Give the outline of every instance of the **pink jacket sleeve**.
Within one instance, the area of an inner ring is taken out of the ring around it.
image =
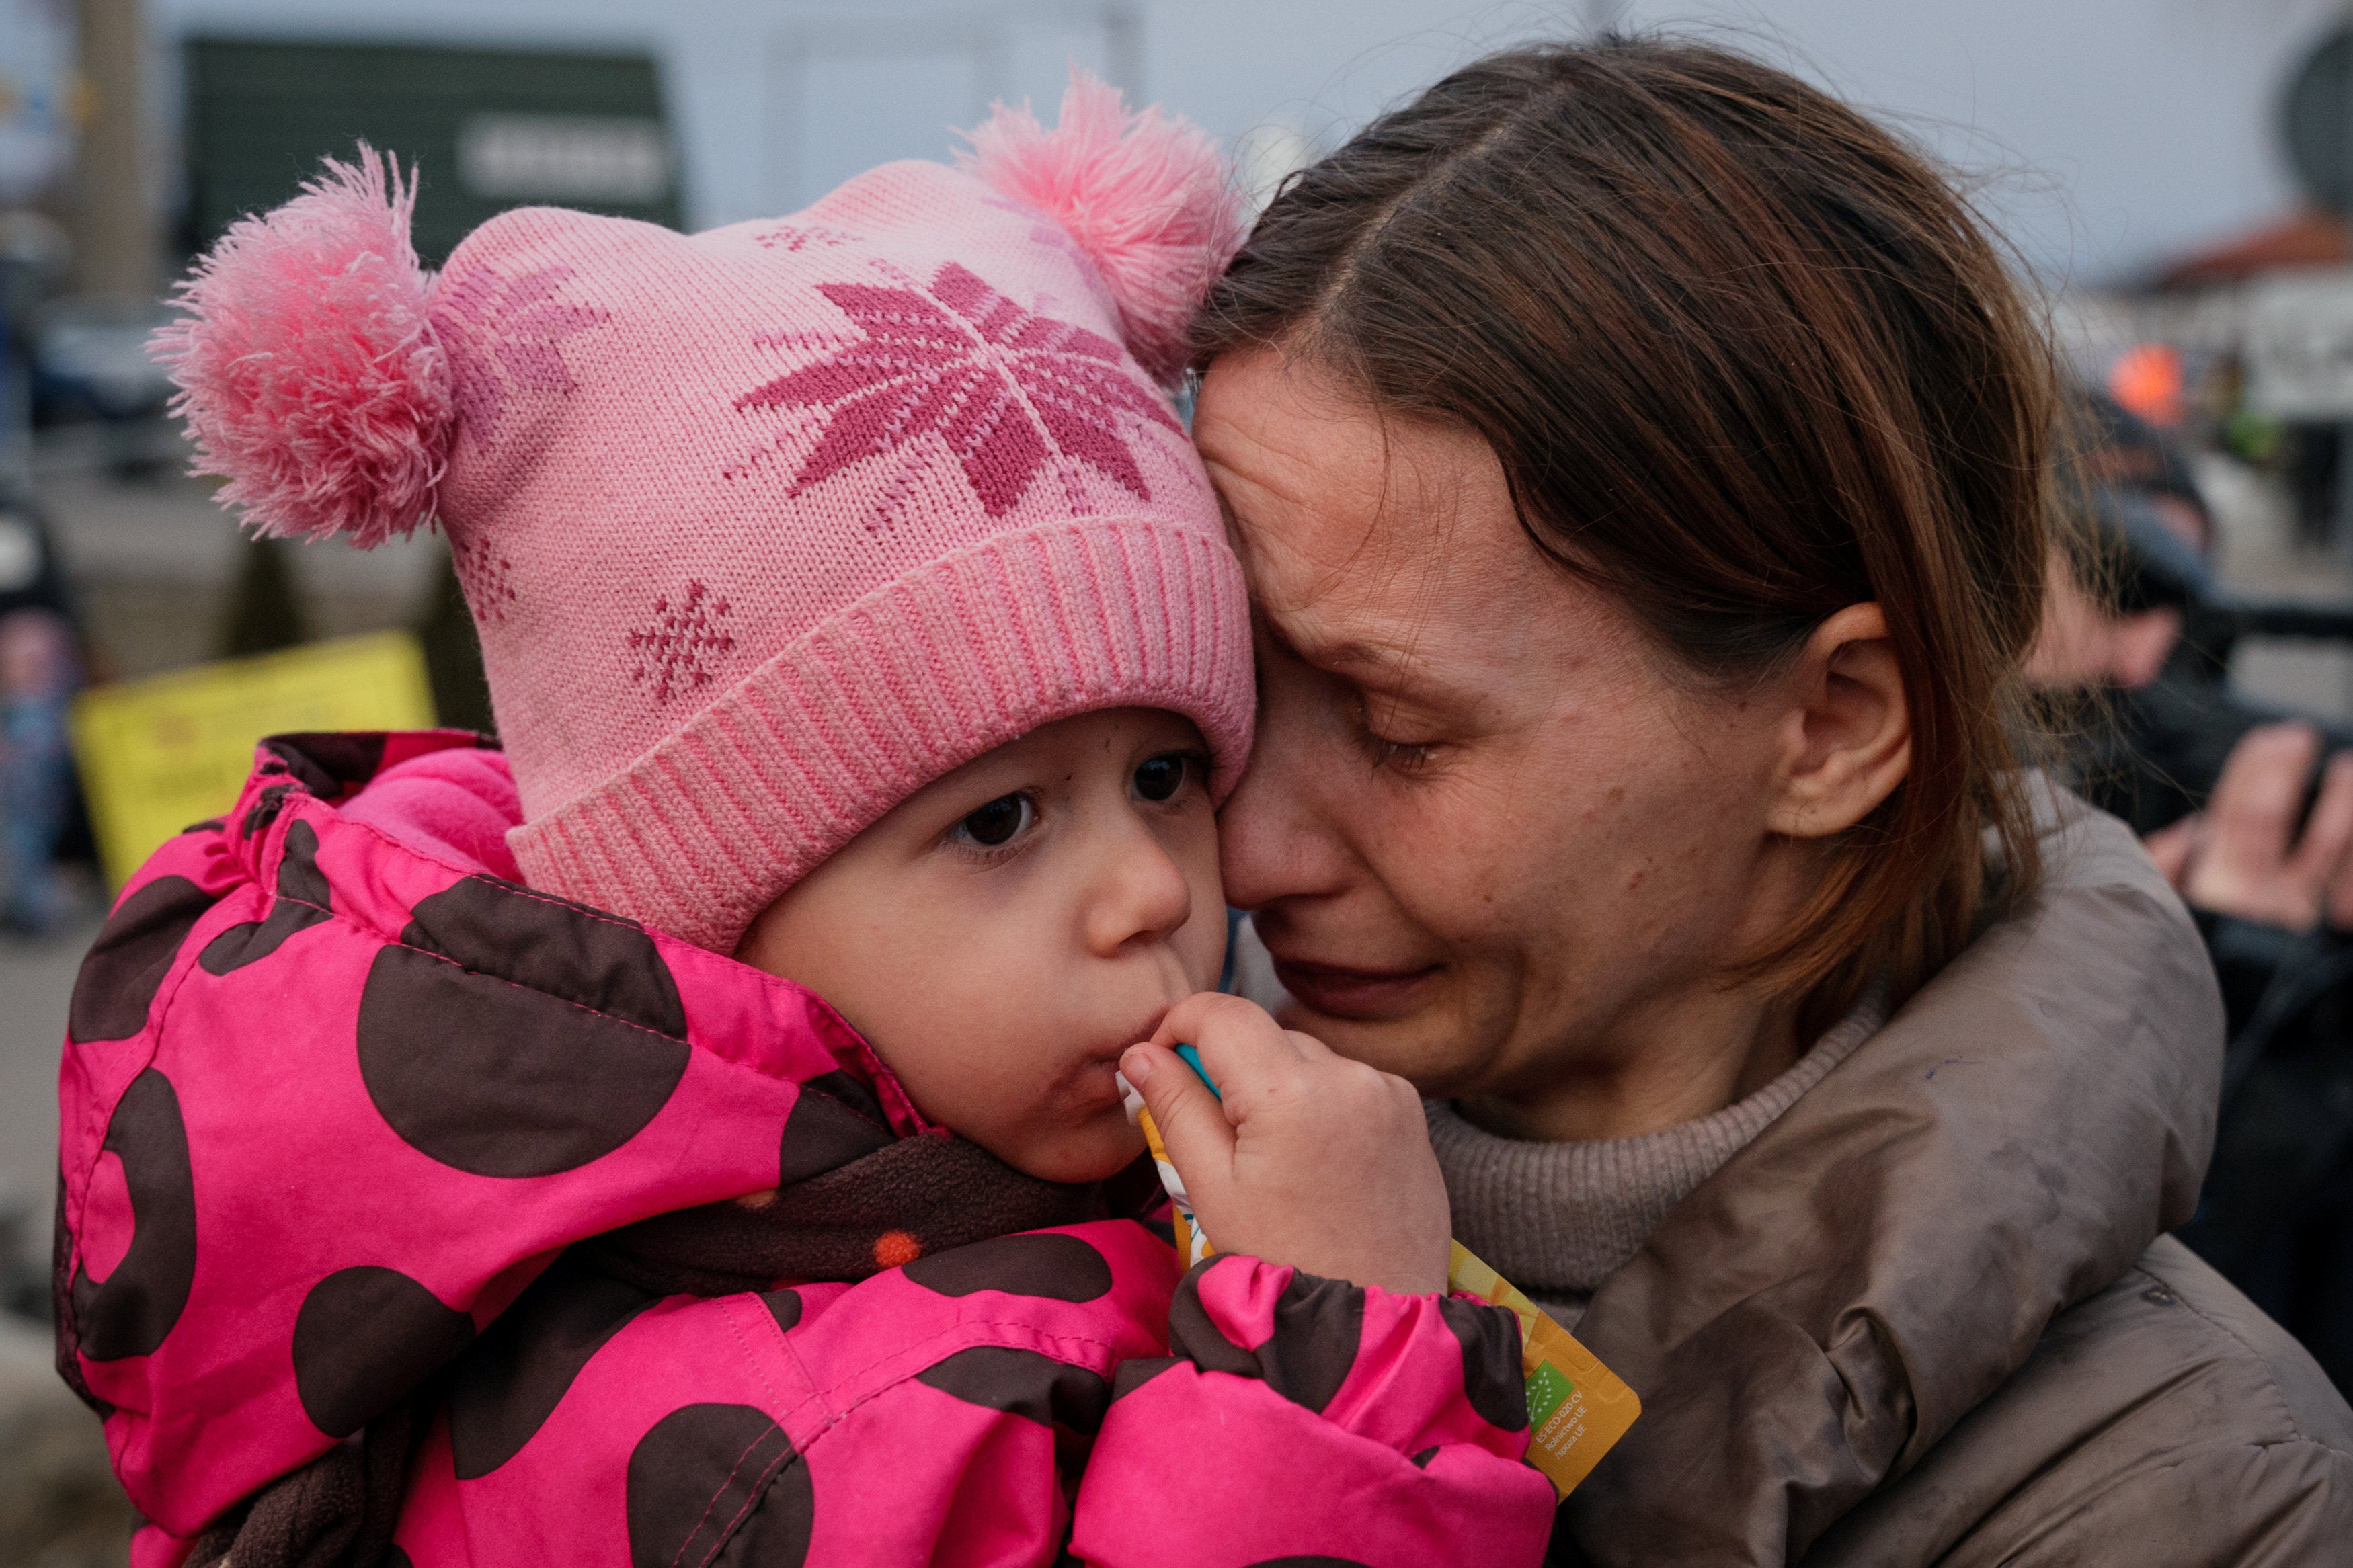
[[[1123,1220],[1008,1236],[939,1253],[852,1285],[818,1284],[710,1300],[649,1299],[565,1262],[548,1271],[460,1368],[449,1410],[417,1462],[397,1542],[416,1564],[565,1563],[587,1568],[736,1560],[815,1568],[923,1563],[969,1568],[1286,1563],[1534,1565],[1542,1558],[1552,1510],[1549,1485],[1516,1459],[1525,1434],[1496,1424],[1520,1397],[1511,1322],[1485,1305],[1365,1292],[1242,1258],[1222,1259],[1178,1295],[1182,1355],[1158,1355],[1175,1268],[1166,1245]]]
[[[1537,1564],[1546,1551],[1555,1504],[1549,1482],[1522,1461],[1528,1428],[1516,1325],[1508,1312],[1472,1300],[1407,1297],[1315,1278],[1243,1256],[1206,1259],[1180,1282],[1169,1309],[1170,1357],[1124,1363],[1079,1498],[1071,1552],[1083,1561],[1113,1568],[1211,1562]]]

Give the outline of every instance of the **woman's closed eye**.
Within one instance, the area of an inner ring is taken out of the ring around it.
[[[1409,777],[1429,768],[1443,747],[1436,740],[1407,741],[1379,732],[1361,717],[1353,727],[1356,742],[1377,770]]]
[[[961,818],[947,833],[949,842],[973,849],[997,851],[1008,848],[1033,828],[1039,817],[1037,804],[1029,793],[1016,793],[994,799]]]

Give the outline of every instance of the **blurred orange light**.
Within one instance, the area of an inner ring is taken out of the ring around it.
[[[2111,365],[2107,388],[2119,405],[2147,424],[2161,428],[2178,427],[2185,419],[2185,374],[2181,355],[2172,346],[2162,343],[2142,343],[2126,352]]]

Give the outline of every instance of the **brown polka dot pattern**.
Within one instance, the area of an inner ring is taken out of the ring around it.
[[[1203,1369],[1261,1379],[1277,1392],[1311,1410],[1322,1412],[1335,1394],[1353,1365],[1362,1335],[1363,1290],[1345,1281],[1328,1280],[1296,1271],[1276,1304],[1274,1333],[1262,1344],[1251,1348],[1233,1344],[1217,1327],[1199,1300],[1199,1279],[1226,1260],[1214,1257],[1196,1266],[1179,1284],[1169,1309],[1170,1345]]]
[[[767,1308],[780,1331],[788,1331],[797,1324],[802,1317],[805,1304],[797,1291],[789,1288],[759,1293],[759,1298]]]
[[[813,1083],[805,1083],[788,1115],[780,1141],[779,1184],[788,1186],[847,1164],[895,1142],[892,1134],[878,1116],[870,1116]]]
[[[401,939],[404,945],[454,960],[461,968],[572,1002],[578,1006],[683,1041],[688,1026],[677,984],[650,936],[637,923],[485,875],[474,875],[416,903]]]
[[[322,1432],[337,1439],[351,1436],[389,1408],[463,1350],[474,1335],[469,1314],[447,1306],[423,1284],[394,1269],[359,1265],[333,1272],[309,1291],[297,1315],[292,1349],[296,1390],[306,1415]]]
[[[808,1470],[777,1423],[755,1406],[697,1403],[663,1416],[634,1447],[627,1468],[625,1513],[632,1568],[676,1568],[681,1564],[727,1563],[730,1568],[801,1568],[809,1552],[816,1503]]]
[[[546,1423],[584,1368],[603,1346],[659,1298],[582,1265],[567,1254],[550,1265],[483,1333],[460,1360],[450,1402],[449,1426],[455,1472],[461,1480],[488,1475],[516,1457]]]
[[[255,805],[249,807],[240,822],[240,837],[248,839],[267,828],[274,822],[295,786],[288,784],[279,784],[263,789],[257,794]]]
[[[80,1353],[98,1363],[149,1354],[161,1346],[185,1306],[195,1277],[197,1242],[195,1191],[188,1142],[176,1092],[164,1075],[150,1068],[132,1080],[111,1117],[103,1147],[121,1162],[135,1226],[129,1247],[103,1282],[78,1270],[69,1293]]]
[[[1461,1346],[1465,1393],[1473,1409],[1483,1420],[1504,1431],[1519,1431],[1529,1424],[1521,1338],[1517,1321],[1508,1309],[1447,1297],[1438,1302],[1443,1320]]]
[[[383,765],[388,735],[380,731],[294,733],[269,737],[260,749],[284,764],[287,772],[309,793],[323,801],[336,802],[374,777]]]
[[[985,1290],[1071,1302],[1085,1302],[1099,1299],[1112,1289],[1113,1277],[1109,1264],[1094,1247],[1080,1237],[1060,1233],[1033,1233],[1003,1237],[937,1252],[904,1266],[903,1274],[912,1281],[945,1297],[965,1297]]]
[[[219,898],[181,876],[163,876],[144,884],[124,899],[108,919],[80,968],[69,1001],[68,1035],[74,1043],[130,1038],[144,1028],[152,1005],[183,942]]]
[[[383,1119],[406,1143],[442,1164],[476,1174],[506,1177],[547,1175],[573,1170],[620,1149],[659,1113],[687,1069],[691,1051],[685,1042],[408,947],[390,944],[376,953],[362,996],[357,1025],[358,1060],[367,1091]]]
[[[58,1188],[52,1238],[52,1311],[56,1332],[56,1363],[59,1375],[77,1396],[103,1420],[112,1415],[115,1407],[91,1391],[79,1361],[79,1341],[71,1299],[73,1237],[69,1225],[64,1182],[60,1173]]]
[[[1132,1358],[1120,1363],[1114,1370],[1112,1389],[1114,1402],[1134,1392],[1163,1373],[1187,1363],[1181,1357]]]
[[[953,1353],[917,1374],[920,1382],[973,1405],[1018,1415],[1042,1426],[1060,1426],[1089,1436],[1099,1430],[1112,1399],[1112,1387],[1100,1374],[1033,1351],[1011,1346],[976,1345]]]
[[[289,937],[332,918],[330,885],[315,863],[320,839],[308,823],[297,821],[287,829],[276,885],[276,896],[264,920],[229,926],[205,946],[198,957],[199,966],[217,977],[271,956]]]

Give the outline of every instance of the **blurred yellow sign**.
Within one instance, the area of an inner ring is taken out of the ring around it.
[[[331,641],[93,689],[78,700],[73,717],[74,746],[106,875],[118,887],[158,846],[194,822],[219,816],[233,805],[252,767],[254,746],[264,736],[284,732],[414,729],[431,725],[434,714],[423,654],[414,637],[397,631]]]

